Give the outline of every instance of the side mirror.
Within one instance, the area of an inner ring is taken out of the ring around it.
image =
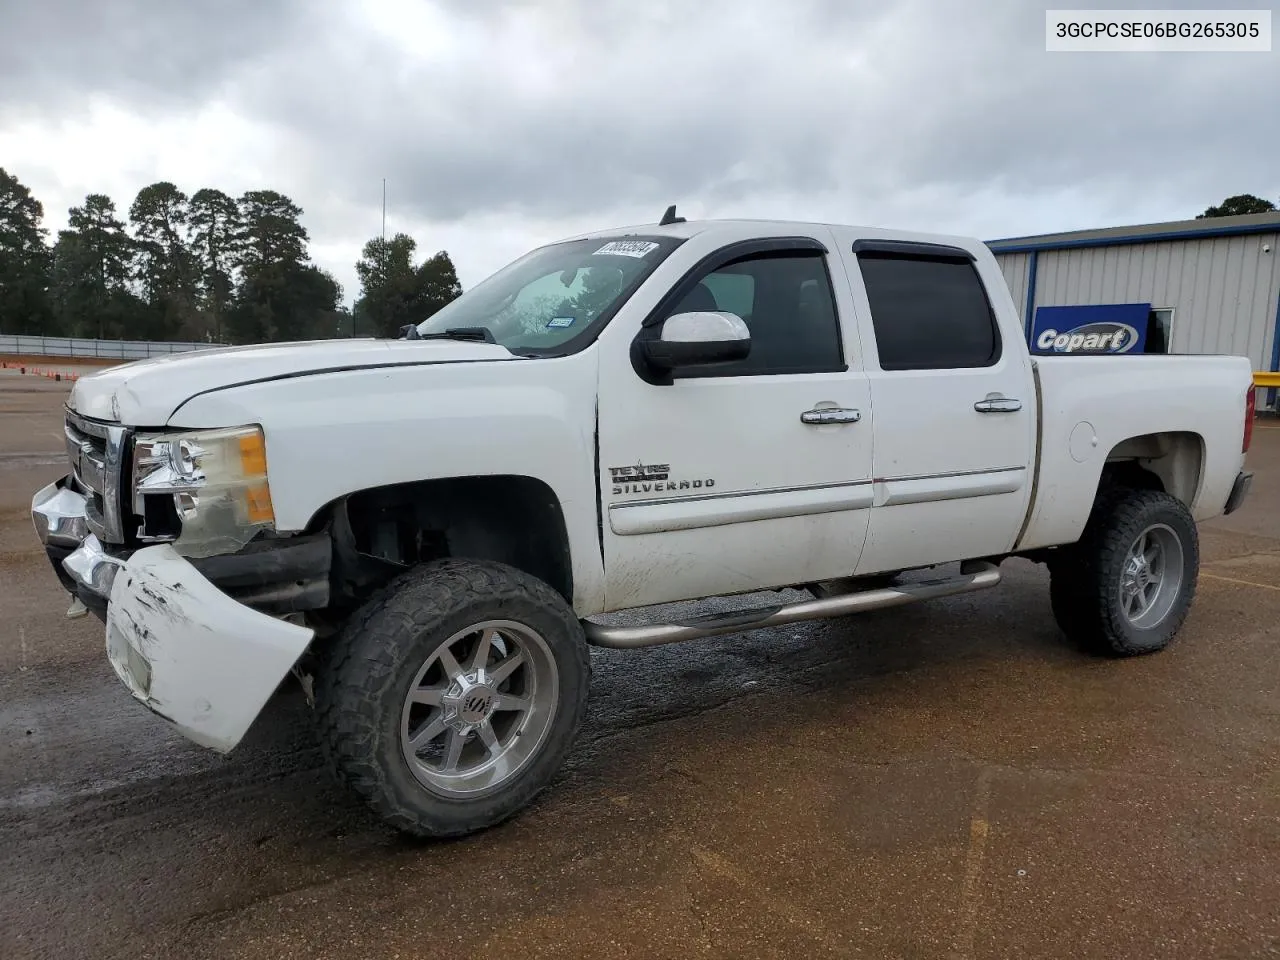
[[[751,346],[750,332],[745,322],[734,313],[719,311],[697,311],[672,315],[664,322],[659,338],[643,341],[641,348],[645,359],[655,370],[669,371],[679,367],[732,362],[748,358]]]

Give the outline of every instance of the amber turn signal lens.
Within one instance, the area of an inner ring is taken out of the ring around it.
[[[253,434],[240,437],[238,441],[242,471],[246,478],[266,476],[267,468],[264,437],[260,431]]]
[[[253,523],[270,523],[274,521],[274,512],[269,487],[266,483],[261,483],[245,487],[245,494],[248,520]]]

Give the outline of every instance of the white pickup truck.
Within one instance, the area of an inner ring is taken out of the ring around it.
[[[996,586],[1002,559],[1022,556],[1049,565],[1053,613],[1066,634],[1117,656],[1163,649],[1182,625],[1198,580],[1197,522],[1233,511],[1245,497],[1253,401],[1250,362],[1237,357],[1029,355],[1023,326],[992,254],[978,240],[812,223],[682,220],[671,209],[660,224],[594,233],[535,249],[394,341],[348,340],[226,348],[128,364],[76,382],[65,411],[70,474],[34,496],[33,519],[58,574],[75,599],[104,618],[109,661],[131,694],[196,742],[223,752],[233,749],[291,670],[311,692],[321,740],[341,775],[393,825],[419,835],[461,835],[511,817],[554,777],[585,714],[592,645],[634,648],[872,609]],[[783,588],[809,590],[802,602],[743,599],[740,610],[674,622],[631,616],[626,627],[599,622],[610,611]]]

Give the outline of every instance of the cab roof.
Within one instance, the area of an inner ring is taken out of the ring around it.
[[[703,233],[722,233],[740,236],[758,231],[765,236],[803,235],[818,227],[827,230],[851,231],[862,237],[949,244],[976,249],[983,245],[974,238],[948,234],[911,231],[864,225],[838,224],[819,221],[796,221],[741,218],[692,220],[666,224],[654,223],[606,228],[564,238],[560,242],[593,239],[611,239],[629,236],[664,237],[686,240]]]

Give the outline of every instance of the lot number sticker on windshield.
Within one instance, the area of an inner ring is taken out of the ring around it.
[[[593,255],[611,255],[642,258],[659,246],[657,242],[636,240],[618,240],[607,243],[595,251]]]

